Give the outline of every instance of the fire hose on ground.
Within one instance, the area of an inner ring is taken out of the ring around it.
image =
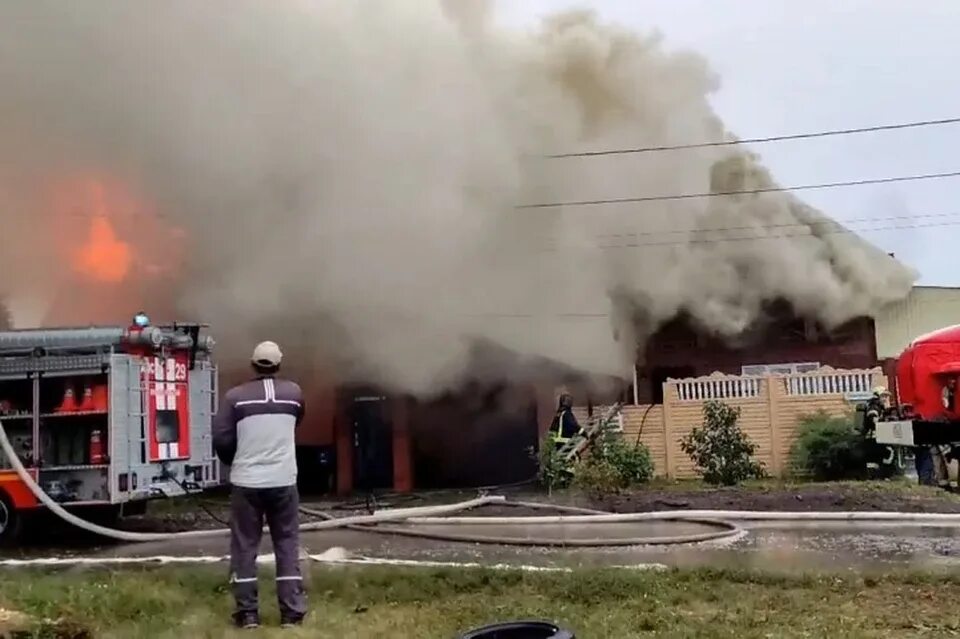
[[[374,514],[339,518],[322,511],[302,507],[301,512],[325,520],[301,524],[301,532],[340,529],[447,541],[505,545],[583,547],[687,544],[724,539],[744,534],[744,530],[734,522],[753,521],[794,522],[885,522],[960,526],[960,514],[876,512],[789,512],[701,510],[630,513],[619,514],[536,502],[508,501],[503,496],[482,496],[475,499],[451,504],[382,511]],[[401,522],[414,526],[477,526],[611,524],[650,522],[668,522],[712,527],[717,530],[699,533],[654,537],[588,538],[511,537],[500,535],[482,535],[420,530],[397,526],[382,527],[377,524]],[[63,520],[79,528],[107,538],[125,542],[153,542],[221,536],[229,533],[229,528],[211,529],[167,533],[148,533],[117,530],[87,521],[70,512],[44,492],[24,466],[14,451],[0,421],[0,448],[21,480],[41,504]],[[564,515],[536,516],[514,516],[450,517],[444,516],[487,505],[513,506],[569,513]]]
[[[498,545],[548,547],[597,547],[687,544],[718,540],[742,534],[743,530],[735,524],[708,518],[692,518],[682,515],[672,517],[656,518],[661,521],[690,524],[697,524],[719,529],[712,531],[692,534],[663,536],[578,538],[537,536],[532,538],[501,535],[483,535],[429,531],[393,526],[354,524],[346,525],[347,529],[360,532],[384,534],[441,541]],[[533,502],[521,502],[501,501],[499,505],[506,506],[569,512],[576,515],[544,517],[545,523],[581,524],[581,518],[587,516],[610,515],[601,511]],[[522,517],[491,517],[477,517],[486,524],[508,526],[517,523]],[[302,507],[301,513],[327,520],[335,520],[329,513]],[[415,516],[405,519],[407,523],[424,521],[448,523],[447,518],[419,518]],[[538,516],[528,519],[539,520]]]
[[[370,515],[336,518],[320,511],[301,509],[305,514],[322,517],[324,521],[307,523],[300,526],[300,531],[314,531],[344,528],[359,531],[463,542],[551,546],[612,546],[652,544],[679,544],[723,538],[741,533],[738,526],[724,522],[708,522],[722,530],[702,534],[651,538],[562,540],[558,539],[522,539],[437,533],[395,527],[381,528],[371,525],[408,520],[413,517],[437,516],[459,512],[486,505],[508,503],[503,496],[485,496],[453,504],[390,510]],[[124,542],[150,542],[211,537],[229,534],[229,528],[188,531],[169,533],[149,533],[125,531],[106,527],[83,519],[70,512],[45,493],[23,465],[10,443],[0,421],[0,447],[19,477],[35,497],[54,514],[74,526],[101,536]],[[598,516],[596,511],[528,502],[515,502],[510,505],[589,513],[569,517],[568,522],[584,516]],[[516,517],[490,517],[489,521],[510,524]],[[683,520],[682,516],[664,517],[669,520]]]
[[[54,514],[74,526],[101,536],[125,542],[152,542],[179,539],[192,539],[224,535],[229,533],[229,528],[190,531],[170,533],[147,533],[124,531],[105,527],[83,519],[70,512],[44,492],[24,466],[10,443],[1,421],[0,423],[0,448],[18,476],[39,502],[45,506]],[[304,524],[299,528],[304,531],[328,530],[354,525],[398,521],[417,515],[438,515],[457,512],[489,504],[500,503],[504,501],[503,497],[489,496],[449,505],[419,507],[407,509],[400,509],[369,515],[341,518]]]

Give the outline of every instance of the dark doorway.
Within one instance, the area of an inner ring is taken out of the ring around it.
[[[528,480],[536,474],[536,463],[530,454],[538,442],[538,416],[535,398],[529,389],[499,385],[482,385],[474,383],[429,402],[421,402],[415,408],[412,421],[415,479],[417,488],[462,488],[508,484]]]
[[[353,395],[348,406],[353,433],[354,467],[354,487],[359,490],[389,489],[393,487],[393,450],[390,402],[386,397],[371,393]]]
[[[682,366],[678,367],[657,367],[652,369],[650,377],[652,404],[662,404],[664,400],[663,389],[664,383],[669,379],[682,379],[696,376],[695,368],[690,366]]]
[[[296,456],[298,468],[298,488],[303,495],[324,495],[334,493],[336,489],[336,448],[332,446],[311,446],[297,445],[296,450]]]

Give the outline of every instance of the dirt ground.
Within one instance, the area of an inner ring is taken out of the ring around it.
[[[845,482],[826,484],[760,484],[737,488],[711,489],[686,489],[679,487],[638,491],[629,494],[597,500],[587,500],[592,507],[613,512],[633,512],[696,509],[779,511],[883,511],[960,513],[960,496],[938,489],[921,487],[905,482]]]

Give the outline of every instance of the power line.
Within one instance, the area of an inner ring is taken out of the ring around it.
[[[942,224],[909,225],[855,229],[846,229],[841,225],[846,223],[900,220],[910,220],[918,218],[944,218],[958,216],[960,212],[927,214],[854,218],[841,221],[826,219],[812,221],[762,225],[749,225],[732,227],[694,228],[670,230],[598,234],[597,239],[622,237],[659,236],[694,233],[710,233],[796,227],[806,231],[818,225],[837,225],[840,230],[824,231],[822,233],[851,233],[907,228],[926,228],[940,226],[954,226],[955,222]],[[902,176],[864,180],[748,190],[710,193],[669,195],[545,204],[520,205],[514,208],[548,208],[552,207],[657,201],[742,194],[748,194],[886,183],[960,177],[960,171],[943,173]],[[813,236],[810,231],[797,234],[778,235],[774,234],[742,238],[693,239],[688,240],[634,244],[640,246],[682,245],[694,243],[772,239],[787,237]],[[102,216],[85,212],[73,211],[66,216],[91,219],[99,217],[114,218],[110,215]],[[145,216],[143,211],[119,217],[134,218]],[[158,213],[155,218],[159,220],[168,220],[167,216]]]
[[[871,216],[838,220],[828,218],[806,222],[798,222],[698,228],[690,228],[666,230],[635,231],[595,234],[592,238],[599,241],[643,237],[661,237],[673,235],[683,235],[719,233],[738,231],[762,231],[770,229],[798,229],[800,233],[770,234],[744,237],[688,239],[640,243],[632,242],[622,245],[596,248],[628,248],[646,246],[685,245],[693,243],[705,243],[731,241],[777,239],[791,237],[816,237],[813,231],[816,227],[827,226],[827,230],[818,231],[819,234],[831,234],[835,233],[856,235],[857,233],[896,229],[925,228],[960,224],[960,220],[940,223],[922,224],[907,224],[890,226],[851,228],[844,226],[852,223],[914,220],[927,218],[942,219],[960,217],[960,212],[887,216]]]
[[[617,198],[517,205],[516,209],[538,209],[634,203],[652,202],[756,194],[813,190],[904,182],[941,179],[960,177],[960,170],[950,172],[936,173],[836,182],[801,185],[785,187],[766,187],[762,188],[716,192],[710,192]]]
[[[763,236],[707,239],[684,241],[672,241],[630,244],[617,246],[603,247],[596,247],[596,250],[631,249],[655,246],[673,246],[693,244],[709,244],[721,242],[727,242],[773,240],[795,237],[818,237],[808,233],[788,233]],[[466,314],[470,317],[490,319],[536,319],[551,318],[571,320],[596,319],[607,319],[611,316],[609,312],[580,312],[552,313],[515,312],[511,313],[482,313]],[[859,229],[859,231],[878,231],[887,230],[960,226],[960,219],[955,221],[924,224],[906,224]],[[857,237],[857,233],[846,228],[841,228],[823,232],[823,234],[848,234]],[[960,212],[951,214],[935,214],[930,216],[944,216],[949,215],[960,216]],[[560,248],[541,251],[542,252],[559,252]]]
[[[953,213],[942,213],[907,215],[881,217],[873,216],[841,220],[825,219],[808,222],[798,222],[774,224],[767,224],[747,225],[730,227],[693,228],[670,230],[623,232],[619,233],[607,233],[593,236],[598,239],[649,236],[656,236],[678,234],[706,233],[736,231],[745,231],[784,228],[809,228],[818,225],[829,225],[843,227],[847,224],[861,222],[877,222],[903,220],[915,220],[919,218],[946,218],[959,216],[960,212]]]
[[[946,222],[938,222],[926,224],[908,224],[861,228],[853,230],[844,228],[822,231],[820,235],[851,235],[857,238],[859,233],[893,230],[931,228],[960,226],[960,220]],[[804,237],[819,237],[811,233],[789,233],[787,234],[774,234],[766,236],[757,236],[728,238],[696,239],[689,241],[694,244],[732,241],[758,241],[787,238]],[[638,247],[646,245],[639,242]]]
[[[634,242],[626,244],[609,246],[597,246],[597,250],[610,250],[624,248],[640,248],[660,246],[683,246],[693,244],[711,244],[725,242],[777,240],[804,237],[816,238],[822,235],[851,235],[857,238],[859,233],[863,233],[890,230],[930,228],[960,226],[960,219],[952,221],[923,224],[908,224],[851,229],[841,228],[823,231],[817,234],[810,232],[758,235],[739,237],[708,238],[700,239],[660,241],[654,242]],[[550,249],[543,252],[554,252],[560,249]],[[960,212],[954,215],[960,216]]]
[[[646,153],[703,148],[733,146],[747,144],[759,144],[775,142],[847,135],[935,126],[947,125],[960,123],[960,117],[919,121],[895,124],[831,130],[794,134],[711,142],[614,149],[546,155],[547,159],[556,159]]]
[[[609,312],[551,313],[517,312],[515,313],[484,313],[466,314],[470,317],[493,319],[537,319],[552,318],[573,320],[578,319],[607,319],[611,316]],[[714,239],[708,240],[692,240],[688,242],[679,241],[648,243],[610,247],[596,247],[600,250],[606,250],[620,248],[640,248],[650,246],[677,245],[684,245],[692,243],[710,243],[728,241],[753,241],[779,239],[793,237],[816,237],[809,234],[781,234],[777,235]],[[956,226],[960,225],[960,220],[955,221],[916,225],[901,225],[863,229],[863,231],[869,231]],[[847,229],[840,229],[826,232],[828,234],[857,234]],[[542,252],[559,252],[558,248]]]

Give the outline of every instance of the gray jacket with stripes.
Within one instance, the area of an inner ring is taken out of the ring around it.
[[[304,416],[304,404],[301,388],[293,381],[265,376],[234,387],[227,392],[214,419],[213,440],[215,451],[222,462],[230,466],[230,482],[234,485],[247,488],[270,488],[296,485],[297,469],[295,450],[295,431]]]

